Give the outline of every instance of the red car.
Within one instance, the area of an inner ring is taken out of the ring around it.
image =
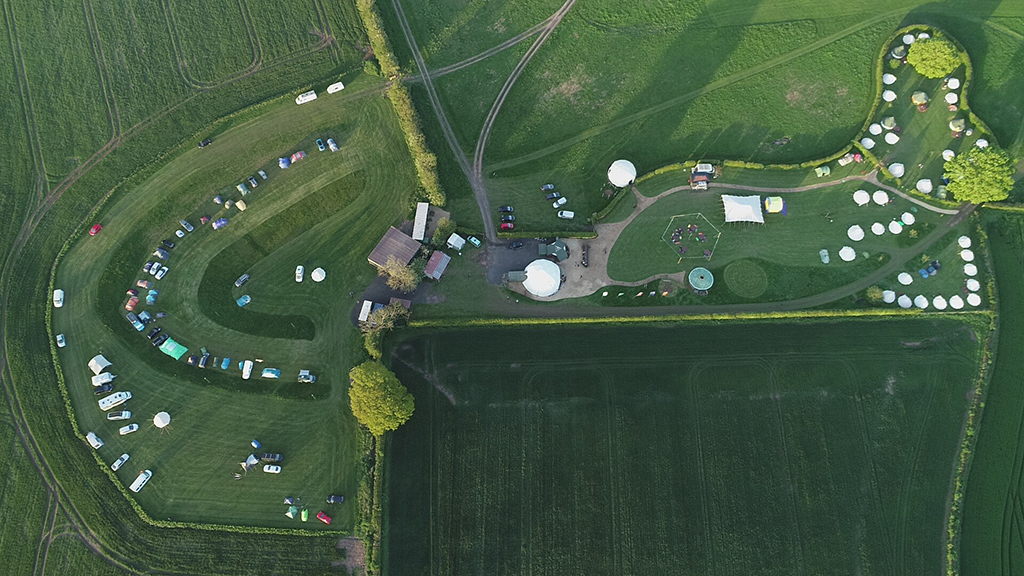
[[[514,228],[514,224],[509,222],[505,222],[507,223],[502,223],[500,227],[501,230],[513,230]]]
[[[100,231],[102,230],[102,225],[98,224],[95,224],[89,231],[89,235],[94,236]]]
[[[127,311],[133,311],[140,299],[136,296],[132,296],[124,306]]]
[[[333,519],[323,511],[319,511],[316,516],[316,518],[327,525],[330,525]]]

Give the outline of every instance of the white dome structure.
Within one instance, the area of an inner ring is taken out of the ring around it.
[[[891,102],[896,101],[897,95],[894,91],[890,90],[885,90],[882,94],[882,99],[886,102]]]
[[[884,137],[885,142],[890,145],[894,145],[899,142],[900,138],[898,135],[893,132],[887,132]]]
[[[902,177],[905,173],[905,165],[901,163],[893,163],[888,168],[890,172],[894,177],[898,178]]]
[[[619,188],[623,188],[632,184],[636,178],[636,167],[628,160],[621,159],[613,162],[609,169],[607,174],[609,182],[614,186]]]
[[[888,226],[888,230],[893,234],[900,234],[903,228],[902,224],[898,221],[894,221],[896,220],[890,222]]]
[[[929,302],[926,297],[922,295],[917,295],[914,300],[914,305],[920,309],[925,309],[929,306]]]
[[[965,283],[966,287],[969,291],[974,292],[979,291],[981,286],[978,280],[973,278],[969,278]]]
[[[870,150],[875,147],[876,143],[873,139],[866,137],[860,141],[862,146],[866,149]]]
[[[915,42],[916,38],[913,34],[907,33],[909,34],[905,34],[902,38],[903,43],[907,45],[913,44]]]
[[[913,281],[913,276],[906,272],[901,272],[897,278],[898,282],[903,285],[910,285]]]
[[[965,235],[963,235],[958,238],[958,245],[962,248],[970,248],[972,244],[971,238]]]
[[[977,307],[981,304],[981,300],[980,296],[976,293],[971,293],[967,295],[966,300],[969,305],[973,307]]]
[[[899,298],[897,302],[900,307],[904,309],[908,309],[912,306],[912,301],[908,295],[904,294],[899,296]]]
[[[947,88],[954,90],[959,89],[961,85],[961,81],[957,78],[950,78],[947,82]]]
[[[884,191],[880,190],[876,190],[872,195],[873,202],[879,205],[884,205],[888,203],[889,199],[888,193]]]
[[[966,262],[972,262],[975,256],[972,250],[968,249],[965,249],[960,252],[960,257]]]
[[[855,242],[863,240],[865,234],[861,226],[855,224],[849,227],[848,232],[848,237]]]
[[[884,225],[880,222],[876,222],[872,224],[871,229],[872,233],[878,236],[884,235],[886,229]]]
[[[894,84],[897,80],[896,76],[890,73],[885,73],[882,77],[882,82],[886,85],[890,85]]]
[[[856,257],[856,252],[851,246],[845,246],[839,250],[839,255],[842,260],[848,262],[853,261]]]
[[[978,139],[975,144],[979,149],[984,149],[988,147],[989,146],[989,142],[985,139]]]
[[[947,301],[943,296],[939,295],[932,298],[932,305],[938,310],[945,310],[947,307]]]
[[[853,198],[856,204],[863,206],[869,203],[871,198],[867,191],[863,190],[858,190],[853,194]]]
[[[882,294],[882,302],[889,304],[893,303],[896,299],[896,295],[895,291],[889,290],[884,290]]]
[[[914,214],[910,212],[904,212],[901,216],[901,222],[905,225],[909,226],[914,224],[916,222],[916,218]]]
[[[927,194],[933,192],[933,182],[929,179],[920,179],[916,184],[916,189],[920,192]]]
[[[881,134],[883,130],[881,125],[877,123],[871,123],[868,128],[868,132],[873,135],[877,135]]]
[[[964,266],[964,274],[969,277],[973,277],[977,275],[978,270],[976,265],[972,263],[966,263]]]
[[[931,37],[927,32],[922,32],[917,35],[918,40],[919,39],[927,39]]]
[[[162,411],[154,416],[153,421],[154,426],[161,429],[169,425],[171,421],[171,417],[169,413],[165,411]]]
[[[954,309],[958,310],[964,308],[964,302],[962,298],[958,295],[954,295],[949,298],[949,305]]]
[[[559,289],[561,280],[561,273],[559,267],[553,262],[549,260],[537,259],[530,263],[525,269],[526,279],[523,283],[525,289],[532,294],[539,297],[545,297],[553,295]]]
[[[951,92],[946,94],[944,98],[947,104],[955,104],[958,102],[959,98],[957,94]]]
[[[949,161],[953,159],[956,155],[954,151],[950,149],[947,149],[942,152],[942,157],[945,161]]]
[[[321,282],[325,279],[326,275],[325,271],[322,267],[317,267],[312,271],[311,275],[311,279],[315,282]]]

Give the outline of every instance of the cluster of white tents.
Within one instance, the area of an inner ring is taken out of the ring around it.
[[[980,294],[981,284],[975,277],[978,272],[977,266],[972,263],[974,255],[970,248],[972,244],[971,239],[966,235],[958,238],[958,244],[961,249],[960,256],[964,261],[963,270],[965,277],[964,285],[967,293],[964,297],[958,294],[953,295],[948,298],[941,295],[934,296],[930,301],[926,296],[919,294],[913,298],[906,294],[898,294],[893,290],[883,290],[882,301],[887,304],[895,303],[902,308],[907,309],[914,307],[924,310],[931,306],[938,310],[944,310],[948,307],[957,310],[964,308],[965,304],[974,307],[980,306],[982,302]],[[902,272],[896,277],[900,285],[907,286],[912,285],[915,279],[910,272]]]

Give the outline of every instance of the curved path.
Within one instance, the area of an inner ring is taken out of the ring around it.
[[[938,208],[893,188],[878,183],[876,172],[798,187],[775,188],[723,183],[712,183],[716,187],[773,194],[780,193],[798,193],[821,189],[851,181],[864,181],[883,187],[928,210],[953,217],[909,248],[889,250],[891,258],[888,263],[867,276],[853,283],[819,294],[788,301],[764,303],[721,305],[658,306],[629,309],[653,315],[671,313],[727,313],[801,309],[818,306],[855,293],[874,284],[886,276],[902,268],[905,263],[927,249],[960,223],[976,206],[967,203],[956,210]],[[620,222],[596,225],[598,238],[591,240],[566,240],[571,253],[581,253],[580,249],[583,244],[588,244],[589,267],[580,277],[568,283],[553,297],[535,299],[550,302],[587,296],[606,286],[640,286],[656,280],[666,279],[681,283],[685,282],[685,272],[658,274],[639,281],[625,282],[612,279],[607,273],[608,258],[612,247],[626,227],[645,210],[662,198],[684,190],[689,190],[688,186],[675,187],[652,197],[643,196],[635,186],[631,189],[637,201],[637,206],[629,217]],[[582,315],[614,316],[621,313],[620,308],[598,308],[598,312],[581,310]],[[525,315],[535,315],[527,308]],[[563,269],[567,276],[572,272]],[[543,316],[560,314],[541,314]]]

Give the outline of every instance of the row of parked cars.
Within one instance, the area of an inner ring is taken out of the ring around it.
[[[498,208],[500,220],[500,230],[513,230],[515,226],[514,222],[516,218],[514,214],[514,207],[510,205],[505,205]],[[559,193],[554,190],[554,184],[547,183],[541,186],[541,191],[546,193],[546,199],[552,202],[552,207],[558,209],[565,205],[568,200]],[[559,210],[556,215],[562,219],[574,219],[574,212],[567,210]]]

